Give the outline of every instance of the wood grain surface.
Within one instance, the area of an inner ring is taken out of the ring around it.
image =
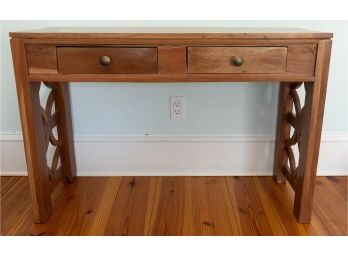
[[[286,59],[287,55],[287,47],[188,47],[187,53],[188,57],[188,73],[203,73],[207,74],[212,73],[249,73],[253,74],[264,73],[262,74],[275,73],[280,74],[285,72]],[[237,56],[243,59],[243,64],[239,66],[233,65],[232,58]]]
[[[32,215],[28,181],[27,177],[1,177],[1,235],[347,235],[347,177],[318,177],[314,199],[313,215],[311,224],[300,224],[292,214],[292,206],[294,198],[294,192],[288,184],[276,184],[271,177],[78,177],[74,184],[60,184],[52,196],[55,211],[47,224],[35,224]]]
[[[332,33],[313,31],[295,28],[272,28],[230,27],[213,27],[209,28],[205,27],[126,27],[52,27],[50,28],[20,32],[11,32],[9,37],[30,38],[54,38],[59,37],[76,39],[77,38],[130,38],[178,38],[203,38],[207,39],[214,38],[230,38],[253,39],[304,38],[304,39],[313,38],[317,39],[324,38],[332,38]]]
[[[127,74],[157,73],[157,48],[151,47],[143,48],[133,47],[135,48],[126,47],[68,47],[57,47],[58,72],[64,74],[116,74],[120,73]],[[108,56],[111,61],[110,65],[104,67],[100,62],[100,58],[103,56]]]
[[[56,46],[52,45],[26,45],[26,52],[27,58],[28,72],[32,74],[39,73],[50,74],[54,74],[58,73],[57,67],[57,63]]]

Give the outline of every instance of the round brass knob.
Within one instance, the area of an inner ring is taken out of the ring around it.
[[[100,59],[100,63],[104,66],[109,66],[111,63],[111,58],[108,56],[101,56]]]
[[[232,59],[233,64],[236,66],[241,66],[243,63],[243,58],[239,56],[234,56]]]

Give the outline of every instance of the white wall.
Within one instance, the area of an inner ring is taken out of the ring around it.
[[[227,164],[208,151],[198,153],[197,159],[204,159],[211,164],[202,167],[198,161],[187,164],[188,160],[180,162],[170,155],[166,156],[167,161],[158,166],[153,162],[140,162],[144,170],[169,170],[169,171],[206,169],[212,173],[216,170],[229,170],[241,173],[262,171],[267,173],[271,168],[272,152],[266,144],[260,149],[268,149],[260,160],[248,160],[250,165],[239,165],[238,159],[246,157],[247,153],[231,154],[258,136],[264,136],[268,145],[275,132],[276,107],[278,87],[270,83],[189,83],[185,84],[175,83],[154,83],[148,84],[138,83],[90,84],[72,83],[72,104],[75,135],[93,138],[89,146],[93,150],[96,137],[105,136],[119,139],[127,135],[133,135],[132,143],[127,149],[128,156],[122,156],[122,160],[129,159],[136,149],[132,145],[142,136],[146,134],[156,142],[156,135],[162,135],[161,140],[175,141],[178,136],[185,136],[185,140],[181,140],[181,144],[174,143],[166,147],[168,151],[180,154],[180,149],[188,147],[187,140],[198,134],[202,140],[213,137],[215,142],[217,137],[223,150],[225,145],[224,138],[234,145],[221,151],[219,156],[231,156]],[[148,21],[142,22],[108,21],[5,21],[1,25],[0,53],[1,57],[1,106],[0,133],[2,142],[1,149],[2,154],[1,171],[25,171],[23,155],[17,164],[22,163],[20,167],[14,167],[11,160],[19,158],[15,154],[22,150],[22,146],[18,142],[18,137],[15,145],[20,148],[12,148],[13,136],[21,133],[8,36],[8,32],[54,26],[155,26],[244,27],[296,27],[330,32],[334,33],[332,57],[323,129],[323,135],[330,139],[326,142],[335,142],[333,148],[328,145],[324,157],[322,149],[320,158],[326,162],[319,165],[319,169],[323,172],[334,171],[343,172],[348,170],[347,136],[348,132],[348,78],[347,74],[348,62],[348,21],[221,21],[217,22],[207,21]],[[81,175],[88,165],[95,167],[97,173],[107,169],[117,169],[117,157],[113,156],[115,162],[109,162],[101,157],[91,160],[81,153],[77,152]],[[186,104],[186,118],[182,120],[169,120],[169,96],[185,96]],[[141,167],[125,163],[121,169],[136,172]],[[98,148],[107,151],[109,146],[115,151],[122,151],[104,142]],[[149,160],[155,160],[157,151],[146,157]],[[103,161],[111,164],[107,167],[97,166]],[[337,158],[329,158],[334,151]],[[140,142],[146,147],[150,142]],[[210,145],[202,144],[207,150]],[[237,144],[233,141],[237,134]]]

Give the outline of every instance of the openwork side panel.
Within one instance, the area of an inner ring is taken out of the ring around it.
[[[41,86],[40,91],[40,99],[42,95],[45,95],[41,98],[45,98],[47,96],[43,101],[45,102],[43,107],[41,102],[41,109],[42,119],[45,137],[45,141],[47,160],[47,168],[50,182],[51,192],[62,178],[61,151],[62,141],[58,138],[58,134],[56,133],[58,121],[59,114],[55,107],[55,91],[54,86],[48,83],[44,83],[45,86]]]
[[[301,142],[301,136],[304,117],[305,102],[302,106],[298,91],[305,85],[302,83],[292,83],[290,86],[289,96],[291,100],[293,107],[291,111],[287,113],[287,121],[291,127],[291,131],[288,137],[285,141],[285,149],[287,160],[287,164],[283,166],[283,172],[292,187],[295,188],[298,172],[298,163],[299,157],[302,151]]]

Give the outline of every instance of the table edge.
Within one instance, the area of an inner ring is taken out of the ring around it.
[[[316,32],[294,33],[103,33],[105,32],[97,33],[82,33],[60,32],[10,32],[9,35],[12,38],[35,39],[329,39],[333,38],[333,33],[325,32]]]

